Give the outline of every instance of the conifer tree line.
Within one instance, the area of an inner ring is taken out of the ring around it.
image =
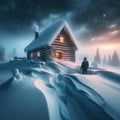
[[[101,56],[98,48],[96,51],[96,53],[93,60],[92,65],[96,66],[96,68],[98,64],[102,63],[114,66],[120,66],[120,58],[116,50],[114,50],[114,52],[110,55],[106,56],[105,54],[102,61]]]
[[[109,55],[107,60],[105,61],[107,62],[102,61],[106,64],[116,66],[120,66],[120,58],[116,50],[114,50],[113,54]]]
[[[0,45],[0,62],[3,62],[7,60],[8,59],[12,59],[17,56],[17,52],[16,48],[13,48],[13,49],[10,53],[6,55],[6,50],[4,46],[2,45]]]

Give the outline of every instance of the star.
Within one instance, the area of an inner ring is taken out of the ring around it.
[[[104,14],[102,16],[103,18],[107,18],[105,17],[108,15]]]

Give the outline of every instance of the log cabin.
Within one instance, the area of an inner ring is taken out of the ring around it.
[[[64,21],[59,21],[54,24],[46,28],[46,29],[39,33],[37,32],[35,32],[35,39],[25,48],[25,52],[27,52],[27,58],[30,59],[37,59],[42,61],[46,61],[50,58],[55,58],[67,61],[71,61],[75,62],[75,55],[77,48],[77,46],[75,42],[75,39],[68,24]]]

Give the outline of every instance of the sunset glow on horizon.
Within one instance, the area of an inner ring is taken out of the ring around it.
[[[99,47],[105,50],[109,50],[114,49],[118,46],[110,44],[108,45],[102,45]]]
[[[109,57],[107,56],[111,55],[111,57],[115,50],[118,54],[120,51],[120,43],[110,43],[112,42],[108,43],[107,42],[105,43],[97,43],[89,44],[89,46],[88,48],[88,44],[84,45],[81,45],[80,48],[79,52],[81,60],[85,55],[89,60],[93,60],[93,58],[95,54],[97,49],[99,49],[100,54],[102,59],[103,59],[104,55],[105,56]]]

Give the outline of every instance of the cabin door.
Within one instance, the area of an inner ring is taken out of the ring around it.
[[[57,51],[56,54],[56,58],[58,59],[62,59],[63,53],[64,52]]]

